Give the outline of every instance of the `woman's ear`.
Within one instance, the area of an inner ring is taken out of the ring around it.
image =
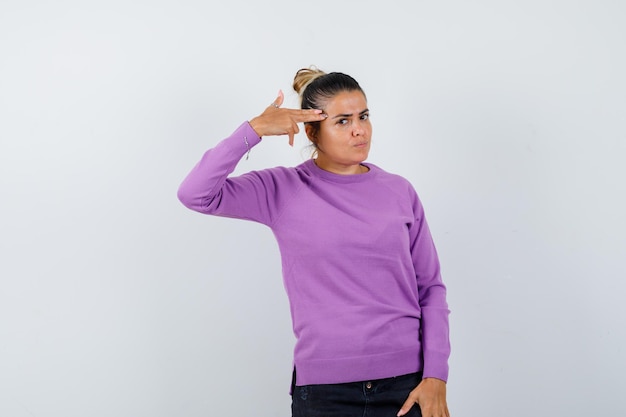
[[[305,131],[308,138],[313,144],[316,144],[317,140],[317,130],[310,124],[305,124]]]

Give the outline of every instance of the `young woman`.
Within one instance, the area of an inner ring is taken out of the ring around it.
[[[292,387],[292,417],[377,417],[402,416],[447,417],[446,386],[449,353],[448,308],[437,255],[419,198],[408,180],[366,162],[371,143],[372,130],[365,93],[353,78],[343,73],[327,73],[310,68],[297,71],[293,84],[301,99],[301,110],[282,108],[282,92],[263,113],[238,127],[233,134],[205,153],[180,186],[178,196],[183,205],[202,213],[251,220],[267,225],[274,232],[280,249],[284,281],[290,304],[296,341]],[[315,148],[313,158],[295,167],[277,167],[230,177],[240,159],[267,136],[288,135],[290,145],[303,122],[307,136]]]

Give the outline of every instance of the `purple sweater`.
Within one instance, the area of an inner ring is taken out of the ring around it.
[[[274,232],[281,253],[284,284],[288,295],[295,336],[294,365],[297,370],[297,385],[339,383],[384,378],[422,371],[424,376],[447,380],[449,351],[448,310],[445,287],[441,279],[438,257],[416,192],[408,181],[368,163],[369,172],[355,175],[338,175],[319,169],[311,159],[293,168],[280,167],[247,173],[237,177],[228,177],[247,150],[262,141],[246,121],[230,136],[208,150],[179,187],[178,197],[187,208],[206,214],[251,220],[267,225]]]

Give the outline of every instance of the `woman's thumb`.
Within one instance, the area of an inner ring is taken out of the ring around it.
[[[282,104],[284,100],[284,95],[282,91],[283,90],[279,90],[278,95],[272,104],[275,106],[273,107],[280,107]]]

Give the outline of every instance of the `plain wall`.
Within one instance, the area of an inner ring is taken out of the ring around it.
[[[451,308],[452,355],[448,395],[452,416],[581,416],[626,413],[621,394],[626,366],[625,294],[626,204],[626,3],[617,0],[415,1],[161,1],[1,1],[0,6],[0,417],[288,416],[293,337],[276,244],[269,229],[254,223],[204,216],[187,210],[175,199],[178,185],[203,152],[267,106],[282,88],[291,107],[298,104],[290,83],[297,69],[310,65],[354,75],[367,92],[375,134],[369,161],[408,178],[421,196],[440,255]],[[285,137],[264,140],[236,172],[280,165],[296,165],[309,156],[302,134],[291,149]]]

